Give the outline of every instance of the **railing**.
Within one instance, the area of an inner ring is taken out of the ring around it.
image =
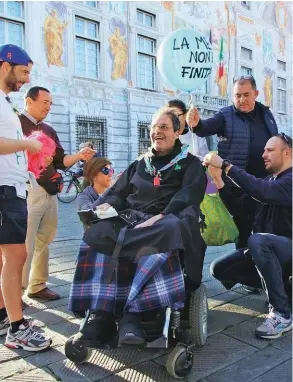
[[[193,97],[193,101],[196,106],[201,107],[211,107],[215,109],[219,109],[221,108],[229,105],[229,99],[227,98],[222,98],[214,96],[203,95],[199,94],[194,94]]]

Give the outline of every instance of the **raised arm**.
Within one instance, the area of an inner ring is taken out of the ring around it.
[[[227,176],[240,187],[245,193],[254,198],[264,203],[272,204],[282,206],[292,206],[292,179],[291,168],[287,175],[285,175],[276,180],[260,179],[253,176],[247,173],[243,170],[236,167],[237,166],[232,166],[229,170]]]
[[[220,110],[212,117],[204,120],[200,119],[199,111],[195,108],[188,112],[186,120],[189,126],[193,127],[193,132],[197,135],[201,137],[209,136],[217,134],[221,136],[224,132],[225,124],[225,120],[223,115]]]

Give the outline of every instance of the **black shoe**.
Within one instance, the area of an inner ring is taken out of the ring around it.
[[[92,314],[81,330],[74,336],[74,342],[81,342],[84,346],[93,347],[98,347],[103,345],[107,341],[115,336],[117,332],[117,328],[114,315],[110,313],[106,312],[98,312]]]
[[[140,314],[138,313],[124,313],[120,322],[119,335],[119,344],[133,345],[137,345],[144,344],[145,340],[143,334],[142,327],[141,329]]]

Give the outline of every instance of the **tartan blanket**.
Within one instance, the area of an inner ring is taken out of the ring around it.
[[[110,283],[106,283],[104,277],[105,270],[111,260],[111,256],[105,255],[89,247],[86,243],[82,242],[80,248],[75,272],[69,298],[69,309],[76,313],[82,313],[87,310],[94,311],[101,310],[118,314],[124,311],[137,312],[142,312],[169,306],[173,309],[183,309],[185,293],[184,280],[179,257],[177,253],[162,253],[141,257],[136,264],[128,258],[119,258],[117,271],[112,279]]]

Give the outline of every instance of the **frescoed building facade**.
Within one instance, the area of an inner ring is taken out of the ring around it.
[[[259,100],[271,107],[280,129],[291,135],[292,113],[292,7],[290,2],[243,2],[224,1],[220,2],[190,1],[171,2],[167,1],[142,2],[128,1],[86,1],[18,2],[0,2],[0,44],[11,43],[23,46],[34,60],[31,85],[47,87],[53,94],[54,104],[48,120],[57,131],[67,152],[75,152],[80,142],[91,140],[102,154],[107,155],[118,170],[122,170],[148,146],[148,135],[147,128],[153,113],[169,99],[177,97],[189,103],[189,96],[163,82],[156,65],[156,55],[161,42],[172,30],[184,27],[195,29],[212,41],[215,56],[215,66],[205,85],[193,94],[193,103],[199,108],[203,118],[209,117],[220,108],[231,103],[233,76],[253,74],[260,91]],[[220,42],[223,37],[224,71],[219,79],[218,61]],[[14,102],[22,109],[24,88],[21,92],[13,95]],[[211,148],[215,147],[215,139],[209,141]]]

